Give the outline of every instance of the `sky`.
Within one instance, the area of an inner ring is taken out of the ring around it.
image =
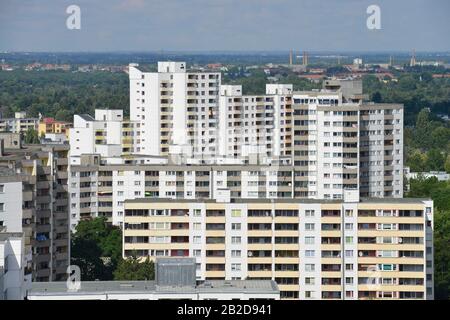
[[[114,51],[277,51],[295,50],[326,51],[409,51],[450,51],[450,0],[444,0],[94,0],[0,0],[0,51],[41,51],[45,52]],[[70,15],[65,11],[69,5],[77,5],[81,10],[80,29],[67,29],[66,22]],[[366,11],[369,5],[379,5],[381,29],[368,29],[366,22],[370,15]]]

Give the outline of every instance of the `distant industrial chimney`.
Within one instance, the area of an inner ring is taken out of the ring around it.
[[[304,51],[303,54],[303,59],[302,64],[305,66],[309,65],[308,64],[308,55],[306,51]]]
[[[410,62],[410,66],[413,67],[416,65],[416,56],[415,49],[413,49],[412,56]]]
[[[292,67],[293,63],[293,52],[291,48],[289,56],[289,65],[291,65]]]

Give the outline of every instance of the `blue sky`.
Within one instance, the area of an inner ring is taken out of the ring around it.
[[[238,50],[243,51],[261,50],[265,51],[294,50],[327,51],[409,51],[414,48],[418,51],[450,51],[450,0],[444,0],[95,0],[0,0],[0,51],[157,51],[161,50],[188,51]],[[81,9],[81,30],[68,30],[66,26],[66,7],[76,3]],[[377,4],[381,9],[381,30],[370,30],[366,28],[367,6]]]

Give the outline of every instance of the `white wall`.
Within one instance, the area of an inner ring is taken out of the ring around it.
[[[3,213],[0,210],[0,221],[3,221],[3,226],[6,226],[6,232],[22,232],[22,181],[17,182],[10,182],[4,183],[0,182],[0,185],[3,185],[4,192],[0,192],[0,203],[3,203],[4,209]]]

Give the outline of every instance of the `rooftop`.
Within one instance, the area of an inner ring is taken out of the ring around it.
[[[77,116],[81,117],[83,120],[88,121],[95,121],[95,120],[91,115],[87,114],[81,114]]]
[[[1,242],[15,238],[15,239],[19,238],[21,239],[23,235],[23,234],[19,232],[0,232],[0,242]]]
[[[179,293],[193,294],[202,293],[278,293],[279,289],[277,285],[274,281],[270,280],[207,280],[209,281],[200,282],[195,286],[171,287],[165,286],[163,287],[157,286],[155,281],[82,281],[80,289],[76,292],[69,292],[65,282],[33,282],[29,295],[41,296],[50,295],[75,295],[125,293],[158,293],[162,294]]]
[[[306,203],[335,203],[335,204],[344,202],[344,200],[307,199],[283,198],[285,199],[252,199],[232,198],[229,203],[299,203],[297,204]],[[420,204],[424,201],[431,201],[431,199],[425,198],[360,198],[360,203],[375,203],[398,204]],[[174,199],[164,198],[139,198],[135,199],[125,200],[125,203],[159,203],[174,202]],[[176,199],[176,203],[197,203],[201,202],[208,203],[224,203],[213,199]]]

